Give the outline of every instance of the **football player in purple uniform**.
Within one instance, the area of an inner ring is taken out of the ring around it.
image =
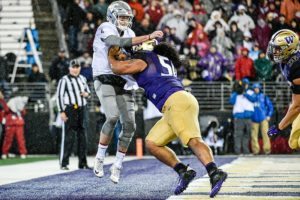
[[[273,61],[278,64],[281,70],[283,75],[291,87],[292,93],[292,101],[286,114],[279,124],[271,126],[268,132],[268,135],[271,136],[279,134],[281,130],[285,129],[292,123],[292,128],[289,140],[289,144],[290,148],[295,149],[300,149],[300,85],[300,61],[299,40],[299,36],[294,32],[287,29],[283,29],[278,31],[274,34],[269,42],[268,50],[267,53],[269,58]]]
[[[183,145],[190,147],[197,157],[206,168],[209,175],[212,189],[209,197],[214,197],[218,192],[227,177],[227,173],[218,168],[215,164],[211,150],[204,142],[201,137],[198,119],[199,109],[199,104],[195,97],[190,93],[185,91],[181,83],[176,76],[176,70],[181,64],[177,53],[175,49],[166,43],[156,44],[155,40],[151,40],[137,47],[141,50],[136,51],[129,60],[121,60],[117,59],[123,54],[119,47],[114,47],[109,50],[109,60],[113,72],[120,75],[127,74],[132,74],[139,86],[144,89],[147,97],[163,114],[163,116],[150,131],[146,138],[146,146],[150,153],[154,155],[159,160],[168,166],[173,168],[179,174],[179,181],[174,193],[177,195],[183,192],[196,175],[195,171],[187,165],[183,164],[172,150],[166,146],[172,140],[179,138]]]

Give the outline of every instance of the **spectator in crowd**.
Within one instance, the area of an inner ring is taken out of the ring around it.
[[[33,64],[31,70],[31,72],[28,78],[28,82],[32,82],[30,83],[37,82],[47,82],[47,80],[44,74],[39,71],[39,68],[37,64]]]
[[[99,16],[98,17],[102,19],[106,19],[106,14],[108,6],[108,5],[105,0],[98,0],[98,2],[93,6],[93,10],[95,10],[95,14],[96,12]]]
[[[285,15],[281,14],[280,14],[278,19],[273,20],[272,23],[272,34],[273,34],[278,31],[282,29],[288,29],[289,27],[289,25],[287,24]]]
[[[300,18],[298,19],[294,18],[291,22],[290,29],[295,32],[299,35],[300,35]]]
[[[295,18],[296,15],[300,15],[300,1],[298,0],[284,0],[281,2],[280,13],[283,14],[285,17],[286,15],[286,21],[289,25],[294,17]]]
[[[256,79],[255,78],[255,71],[254,64],[252,59],[248,57],[249,51],[248,49],[243,47],[241,50],[241,56],[236,60],[235,65],[235,78],[236,80],[240,80],[244,78],[248,78],[252,80]]]
[[[199,0],[195,0],[193,4],[193,8],[192,13],[196,21],[197,22],[201,24],[206,24],[208,20],[207,14],[208,14],[204,7],[203,8],[203,3]]]
[[[198,54],[200,57],[204,57],[207,53],[208,52],[211,45],[207,35],[203,30],[203,27],[199,24],[197,24],[196,28],[190,33],[187,39],[187,44],[191,46],[195,46],[197,49]]]
[[[177,47],[177,49],[181,49],[182,42],[181,41],[175,34],[176,32],[175,28],[170,28],[169,26],[165,26],[163,30],[164,36],[162,40],[162,41],[167,42]]]
[[[161,30],[162,29],[166,26],[166,22],[174,17],[173,11],[174,13],[175,9],[175,6],[172,4],[166,5],[166,8],[164,10],[164,14],[162,18],[160,20],[156,28],[157,30]]]
[[[236,22],[234,21],[230,23],[230,30],[228,34],[230,39],[231,39],[235,46],[235,53],[237,53],[239,49],[243,46],[243,33],[238,27]]]
[[[252,37],[254,41],[258,43],[259,47],[262,51],[266,52],[268,44],[269,38],[270,40],[271,34],[272,34],[271,29],[262,17],[259,17],[258,21],[257,22],[257,26],[253,29],[252,33]]]
[[[80,74],[84,76],[87,80],[87,82],[89,82],[93,80],[92,69],[91,64],[92,66],[92,58],[89,53],[90,52],[84,52],[82,56],[78,57],[77,59],[80,64],[81,67]]]
[[[187,33],[188,27],[187,23],[184,20],[184,18],[182,14],[179,10],[175,10],[173,14],[173,17],[166,22],[166,25],[172,29],[176,30],[175,31],[175,36],[179,38],[181,42],[184,42]]]
[[[224,139],[219,136],[221,135],[218,135],[218,125],[216,121],[211,121],[205,131],[205,140],[204,140],[209,147],[211,148],[214,155],[217,154],[222,154],[223,152]]]
[[[152,33],[154,31],[154,27],[153,24],[151,24],[150,20],[147,18],[145,18],[141,20],[141,23],[137,23],[137,27],[135,27],[135,32],[137,36],[146,35]]]
[[[254,43],[252,39],[252,34],[248,31],[247,31],[243,33],[243,47],[247,48],[249,52],[253,47]]]
[[[259,13],[262,15],[266,15],[266,14],[269,10],[269,4],[268,0],[260,0],[258,4],[259,8]]]
[[[262,136],[263,142],[263,151],[266,155],[271,153],[271,147],[270,140],[267,133],[269,128],[269,122],[271,117],[273,113],[273,106],[268,96],[264,95],[261,91],[261,87],[260,83],[255,83],[252,87],[254,91],[254,97],[253,101],[254,105],[254,112],[252,117],[251,138],[251,145],[253,154],[256,155],[260,153],[260,147],[258,141],[259,128],[260,128],[260,132]]]
[[[77,154],[79,159],[78,168],[81,169],[90,169],[87,163],[87,140],[86,136],[87,124],[87,113],[86,107],[87,103],[87,99],[90,95],[90,91],[86,80],[80,73],[81,68],[79,61],[75,59],[70,62],[69,70],[69,74],[62,77],[59,82],[57,88],[57,103],[60,116],[63,122],[62,139],[60,159],[60,166],[62,170],[69,170],[68,166],[69,164],[69,158],[71,155],[73,147],[75,137],[77,137],[77,143],[78,145],[77,150]]]
[[[224,30],[225,31],[229,31],[229,27],[227,23],[222,19],[221,12],[216,10],[211,13],[210,18],[207,23],[206,23],[204,27],[204,31],[208,34],[210,39],[214,37],[214,34],[216,30],[216,23],[219,22]]]
[[[246,31],[250,32],[251,30],[255,28],[255,26],[254,22],[250,16],[246,14],[246,7],[244,5],[240,4],[238,7],[237,11],[235,13],[230,19],[228,23],[230,24],[232,21],[236,21],[239,28],[242,32],[246,32]]]
[[[141,22],[144,18],[145,13],[144,10],[144,9],[141,3],[137,0],[130,0],[128,4],[129,4],[132,9],[134,14],[134,18],[137,22]]]
[[[236,154],[242,154],[240,153],[248,154],[250,153],[249,148],[248,148],[251,130],[251,120],[254,110],[254,106],[252,102],[250,102],[254,100],[253,95],[253,91],[248,88],[249,84],[249,79],[245,78],[241,81],[236,81],[234,85],[233,90],[230,97],[230,101],[229,101],[233,106],[234,129],[234,149]]]
[[[58,56],[54,58],[54,59],[51,64],[49,71],[49,75],[52,81],[58,82],[62,76],[68,74],[69,60],[66,56],[65,51],[64,49],[60,49],[59,53],[58,51]]]
[[[66,25],[68,33],[68,42],[70,53],[77,55],[78,53],[78,41],[77,36],[80,30],[80,26],[81,24],[84,20],[86,15],[85,13],[79,5],[80,0],[73,0],[73,2],[69,4],[68,9],[67,7]]]
[[[81,27],[81,29],[77,36],[78,36],[78,52],[81,53],[87,51],[91,52],[92,51],[90,42],[91,43],[94,36],[95,31],[97,24],[96,20],[93,13],[89,11],[86,15],[86,19],[83,23]]]
[[[214,5],[212,1],[210,0],[201,0],[201,2],[203,6],[207,13],[212,13],[213,9],[214,9]]]
[[[80,0],[79,6],[81,7],[84,12],[90,12],[92,10],[93,6],[93,0]]]
[[[261,52],[262,52],[259,47],[259,44],[256,42],[254,42],[254,46],[250,50],[248,55],[250,59],[251,58],[254,62],[257,58],[258,59],[260,51]]]
[[[179,11],[183,14],[188,13],[186,12],[192,11],[192,5],[189,1],[185,0],[178,0],[177,3],[178,6],[177,7]]]
[[[276,7],[275,2],[269,2],[268,8],[269,8],[267,12],[264,16],[268,16],[266,15],[271,14],[275,20],[276,19],[278,18],[280,14],[280,10],[278,9],[276,9]]]
[[[217,50],[216,46],[212,46],[211,45],[210,50],[206,56],[201,59],[198,63],[198,65],[202,70],[202,78],[206,81],[218,81],[222,76],[226,69],[226,60],[224,56],[220,53]]]
[[[217,47],[217,51],[223,55],[227,60],[233,61],[233,55],[231,51],[234,47],[234,44],[229,37],[228,38],[225,34],[224,28],[223,30],[222,25],[220,22],[216,22],[216,35],[212,40],[211,44]]]
[[[221,1],[217,1],[215,5],[215,8],[220,8],[217,10],[222,10],[222,18],[226,21],[228,21],[230,16],[232,16],[233,12],[232,12],[234,5],[231,0],[219,0]]]
[[[26,143],[25,145],[24,128],[25,122],[23,116],[25,112],[24,108],[28,101],[28,97],[22,96],[18,96],[13,98],[12,98],[8,101],[7,105],[9,109],[8,110],[5,114],[5,135],[3,143],[2,152],[2,159],[6,159],[14,139],[15,136],[17,141],[20,155],[21,159],[25,159],[27,154]]]
[[[147,11],[147,12],[149,15],[151,23],[152,24],[156,27],[158,24],[164,13],[163,12],[162,6],[160,1],[156,0],[152,0],[151,2],[150,0],[150,5],[148,10]]]
[[[257,59],[254,61],[254,65],[256,73],[256,78],[261,81],[270,81],[272,78],[273,65],[271,61],[270,60],[266,58],[266,56],[265,52],[260,52],[259,55],[258,59]]]

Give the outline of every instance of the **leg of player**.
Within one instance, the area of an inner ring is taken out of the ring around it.
[[[146,140],[146,146],[150,153],[156,157],[159,160],[176,171],[179,177],[179,181],[177,186],[175,189],[174,193],[177,195],[183,192],[194,178],[196,176],[196,172],[191,168],[181,162],[176,155],[173,150],[165,146],[159,146],[157,145],[153,142],[149,140]]]
[[[95,158],[94,165],[94,174],[98,177],[102,177],[104,176],[103,165],[106,152],[107,149],[112,137],[114,128],[119,118],[119,112],[116,100],[116,95],[113,86],[109,85],[101,84],[99,80],[98,82],[97,79],[94,83],[95,90],[98,97],[100,99],[101,105],[104,109],[106,120],[104,124],[103,125],[100,135],[98,150]]]
[[[117,101],[118,108],[120,112],[120,121],[122,126],[122,130],[119,136],[118,149],[117,153],[116,154],[116,158],[114,163],[111,167],[110,170],[111,174],[110,178],[114,183],[118,183],[120,179],[120,176],[122,167],[123,159],[124,159],[130,143],[134,134],[136,126],[135,125],[135,117],[134,102],[133,95],[129,93],[127,94],[117,95],[116,99]]]
[[[192,150],[196,156],[201,162],[205,167],[207,171],[210,178],[210,181],[212,189],[210,195],[210,197],[214,197],[219,191],[220,190],[223,183],[226,179],[227,177],[227,173],[222,171],[221,169],[218,169],[213,159],[213,156],[210,148],[206,145],[202,139],[198,138],[193,138],[189,140],[188,145]]]
[[[295,120],[294,120],[292,124],[292,128],[291,133],[289,139],[289,144],[290,148],[295,149],[299,149],[300,147],[300,113]]]

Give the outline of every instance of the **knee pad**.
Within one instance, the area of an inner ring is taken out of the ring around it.
[[[136,126],[134,122],[132,120],[131,122],[127,122],[122,124],[122,133],[119,137],[119,145],[122,147],[128,148],[129,145],[131,141],[133,136],[136,129]]]
[[[106,135],[112,135],[113,133],[113,131],[117,122],[119,118],[119,116],[108,116],[106,119],[105,123],[103,125],[101,132]]]
[[[123,133],[134,133],[136,129],[136,125],[133,121],[129,121],[122,124],[122,129]]]

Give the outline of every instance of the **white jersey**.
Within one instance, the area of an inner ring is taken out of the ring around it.
[[[106,45],[103,40],[107,38],[107,37],[111,35],[115,35],[121,37],[115,25],[114,25],[109,22],[104,22],[99,26],[95,35],[94,41],[93,44],[93,52],[94,50],[93,57],[92,65],[93,71],[93,76],[95,77],[104,74],[114,74],[111,69],[108,59],[108,50],[110,46]],[[124,75],[123,78],[127,80],[127,83],[124,88],[127,89],[137,89],[138,87],[134,79],[129,75]],[[126,38],[130,38],[135,37],[135,33],[129,28],[127,28],[124,32],[123,36],[122,37]]]

